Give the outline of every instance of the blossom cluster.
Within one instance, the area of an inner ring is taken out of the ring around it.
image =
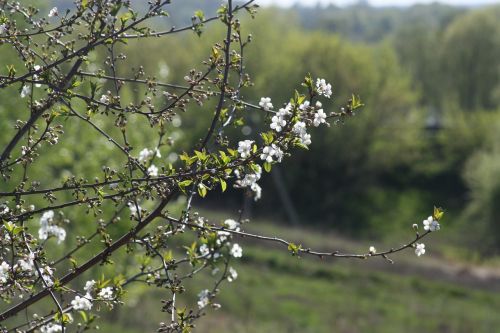
[[[53,224],[54,212],[51,210],[44,213],[40,219],[39,238],[41,240],[45,240],[54,235],[57,239],[58,244],[65,240],[66,236],[66,232],[63,228]]]
[[[255,202],[261,198],[262,190],[260,186],[257,182],[260,180],[262,173],[262,169],[260,165],[256,164],[253,168],[242,177],[241,172],[237,169],[234,170],[234,173],[237,179],[234,186],[237,188],[249,188],[253,193]]]
[[[215,262],[222,257],[222,249],[227,247],[230,257],[239,258],[243,256],[243,249],[239,244],[230,242],[232,233],[230,231],[240,232],[240,223],[232,219],[226,219],[223,223],[223,228],[229,231],[220,230],[216,232],[216,240],[212,247],[204,243],[199,246],[198,251],[201,256],[207,259],[209,258]],[[213,295],[207,288],[198,294],[198,305],[199,309],[202,309],[210,303],[210,299]],[[237,279],[238,275],[237,271],[232,267],[227,267],[227,273],[225,277],[229,283]],[[205,218],[197,218],[197,224],[203,227],[205,223]],[[215,275],[220,271],[217,267],[212,270],[212,274]]]
[[[432,232],[440,230],[440,225],[438,219],[434,216],[429,216],[427,219],[423,220],[423,224],[424,228],[427,232]],[[416,243],[415,246],[415,254],[420,257],[421,255],[425,254],[426,250],[425,245],[424,243]],[[414,228],[418,227],[415,224]]]
[[[316,86],[318,94],[321,95],[326,96],[324,97],[330,98],[332,94],[332,86],[323,79],[318,78],[316,82]]]
[[[306,100],[296,104],[288,103],[276,112],[272,111],[273,105],[270,97],[262,97],[259,102],[259,106],[266,111],[274,112],[269,126],[276,134],[276,138],[261,148],[259,155],[261,161],[268,164],[277,163],[281,163],[289,146],[286,144],[288,132],[292,135],[292,140],[297,140],[298,143],[306,147],[311,144],[311,136],[307,131],[307,127],[311,125],[317,127],[323,124],[327,124],[327,116],[322,107],[322,103],[318,100],[312,107],[310,101]],[[261,177],[261,166],[254,163],[252,168],[247,168],[245,173],[243,168],[235,169],[234,172],[236,179],[234,187],[239,188],[249,188],[254,194],[254,199],[257,200],[261,197],[262,188],[256,183]],[[259,151],[258,147],[254,140],[247,140],[238,141],[237,153],[239,157],[244,160],[250,158],[254,152]],[[317,84],[318,95],[322,95],[329,98],[332,94],[331,85],[326,83],[324,79],[318,79]]]
[[[49,323],[46,325],[44,325],[40,327],[40,332],[43,333],[53,333],[62,332],[62,325],[54,323]]]
[[[239,244],[235,243],[230,243],[229,241],[231,237],[231,232],[221,230],[216,232],[217,238],[214,244],[210,247],[205,243],[201,244],[198,249],[199,252],[202,257],[208,257],[211,255],[212,259],[216,260],[222,256],[219,251],[225,246],[229,249],[229,253],[232,257],[237,258],[242,257],[243,250]],[[240,223],[236,221],[231,219],[226,219],[223,224],[224,228],[230,231],[240,231]]]

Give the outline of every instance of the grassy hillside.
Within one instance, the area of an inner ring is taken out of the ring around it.
[[[244,256],[242,260],[231,265],[238,269],[239,277],[235,282],[225,285],[217,301],[223,306],[220,310],[208,309],[208,315],[198,322],[195,332],[381,332],[500,332],[500,317],[496,314],[500,304],[500,274],[492,268],[474,266],[445,260],[438,247],[434,247],[429,239],[429,250],[425,257],[417,258],[411,250],[393,257],[396,262],[394,266],[383,260],[321,260],[313,258],[297,258],[269,244],[244,241]],[[140,288],[129,293],[130,305],[112,313],[107,323],[102,327],[104,331],[139,332],[154,331],[159,321],[168,321],[168,315],[159,313],[161,295],[158,291],[143,295]],[[317,248],[340,248],[348,250],[365,249],[366,245],[331,234],[255,222],[248,225],[247,230],[258,230],[267,234],[278,234]],[[186,287],[192,293],[190,297],[194,302],[196,293],[205,287],[197,280]],[[435,244],[441,235],[437,233],[432,236]]]

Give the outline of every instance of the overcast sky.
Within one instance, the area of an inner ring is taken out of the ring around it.
[[[358,2],[357,0],[258,0],[257,2],[262,5],[272,4],[285,6],[289,6],[298,3],[305,5],[313,5],[319,3],[324,4],[347,5]],[[412,5],[418,3],[429,3],[436,2],[435,0],[370,0],[368,1],[371,5],[378,6],[405,6]],[[500,0],[440,0],[439,2],[454,5],[461,5],[474,6],[492,4],[499,4]]]

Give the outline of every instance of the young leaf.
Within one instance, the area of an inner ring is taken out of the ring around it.
[[[438,221],[443,217],[444,213],[444,212],[442,208],[436,207],[434,205],[434,210],[433,215],[434,219]]]
[[[220,180],[220,184],[222,192],[226,192],[225,191],[227,187],[227,184],[225,180],[221,179]]]
[[[207,192],[207,189],[205,185],[203,184],[199,184],[198,187],[198,192],[199,194],[202,198],[206,196]]]

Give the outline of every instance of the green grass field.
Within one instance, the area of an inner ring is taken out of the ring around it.
[[[492,268],[482,268],[481,272],[490,272],[487,276],[476,274],[477,267],[445,260],[440,252],[431,247],[425,257],[417,258],[411,250],[393,256],[396,262],[392,265],[384,260],[375,258],[367,260],[321,260],[311,257],[296,258],[291,256],[286,250],[271,244],[251,242],[244,240],[244,257],[231,265],[238,269],[239,277],[235,282],[225,284],[217,300],[223,307],[219,310],[208,309],[205,317],[197,322],[196,332],[368,332],[372,333],[427,332],[500,332],[500,275]],[[140,288],[129,293],[129,298],[132,302],[112,313],[101,327],[104,332],[154,332],[160,321],[168,322],[168,314],[159,312],[161,291],[143,293]],[[280,235],[308,246],[319,248],[339,248],[352,251],[366,248],[366,244],[342,238],[334,234],[274,225],[256,222],[248,225],[246,229],[272,235]],[[189,299],[195,300],[197,292],[210,285],[199,279],[188,281]],[[436,233],[427,242],[432,245],[440,235]]]

